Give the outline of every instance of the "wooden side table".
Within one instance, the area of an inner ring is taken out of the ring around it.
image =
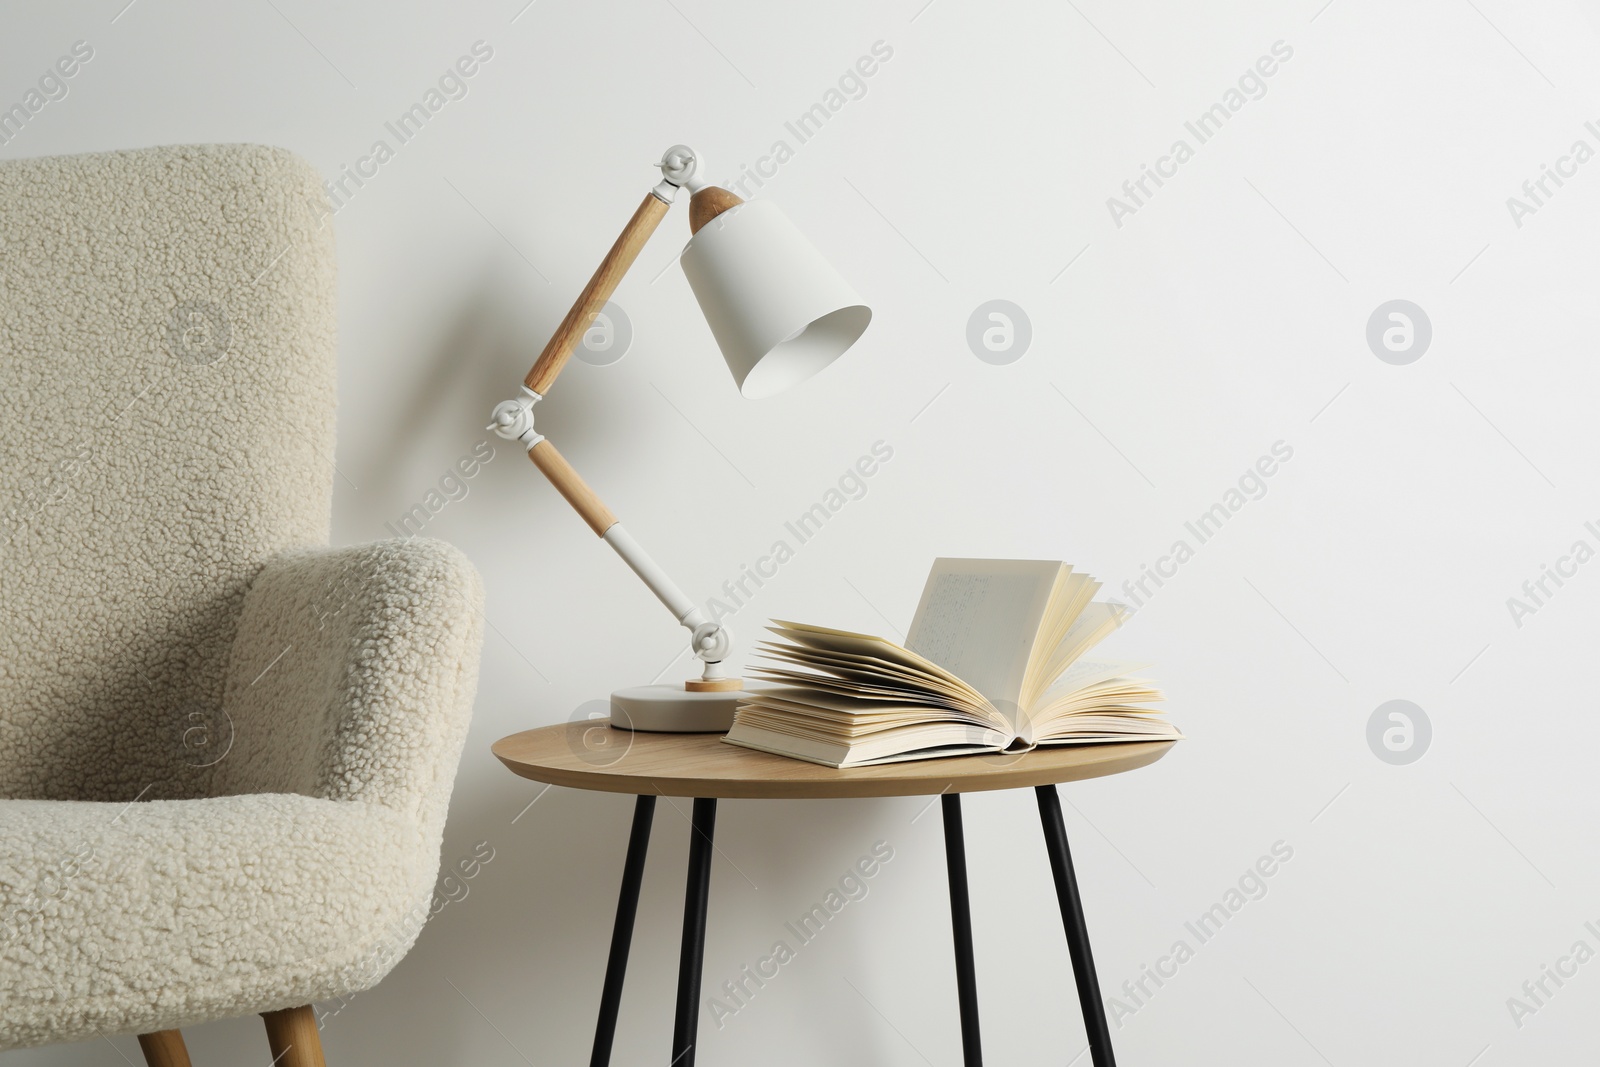
[[[962,792],[1034,787],[1094,1067],[1114,1067],[1114,1058],[1057,793],[1057,783],[1115,774],[1150,764],[1164,755],[1174,742],[1148,742],[1042,749],[1009,758],[963,757],[838,770],[728,745],[715,734],[624,733],[597,721],[568,723],[517,733],[494,743],[493,752],[515,774],[541,782],[584,789],[637,795],[590,1064],[605,1067],[609,1062],[657,795],[693,799],[692,827],[671,1062],[674,1067],[694,1067],[716,804],[719,799],[804,799],[939,795],[942,807],[965,1067],[981,1065],[979,1023],[960,798]]]

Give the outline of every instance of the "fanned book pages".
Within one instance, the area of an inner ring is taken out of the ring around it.
[[[747,673],[765,684],[740,704],[726,742],[834,767],[850,767],[966,754],[1028,751],[1036,746],[1181,739],[1182,735],[1152,704],[1164,699],[1152,682],[1136,677],[1144,665],[1083,658],[1121,622],[1116,606],[1092,600],[1100,583],[1060,562],[939,558],[930,573],[904,647],[881,637],[778,620],[769,628],[781,640],[761,642],[762,663]]]

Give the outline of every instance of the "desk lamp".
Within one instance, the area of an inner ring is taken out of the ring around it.
[[[755,399],[774,395],[812,376],[848,349],[867,328],[872,311],[776,206],[761,200],[749,202],[703,180],[704,166],[693,150],[680,144],[667,150],[658,164],[663,179],[644,198],[526,376],[521,394],[496,406],[489,428],[502,438],[522,443],[535,466],[588,524],[625,562],[689,632],[692,652],[701,663],[701,676],[677,685],[648,685],[619,690],[611,696],[611,725],[627,729],[679,732],[722,732],[730,728],[743,681],[722,669],[732,643],[728,628],[708,618],[636,541],[548,439],[534,429],[533,406],[545,397],[573,351],[683,188],[690,189],[690,238],[680,257],[683,270],[742,396]]]

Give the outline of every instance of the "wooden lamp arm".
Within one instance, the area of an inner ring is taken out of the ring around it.
[[[606,533],[618,520],[562,455],[547,439],[541,439],[529,452],[529,457],[550,482],[598,536],[604,537]]]
[[[491,428],[504,437],[518,440],[527,446],[529,458],[592,529],[601,538],[618,519],[582,479],[558,450],[533,429],[532,405],[547,393],[575,348],[669,210],[674,187],[658,187],[646,195],[524,378],[524,397],[498,406]]]
[[[670,208],[672,202],[659,189],[648,192],[544,348],[523,382],[527,391],[542,399],[566,364],[574,348],[617,287]],[[541,435],[532,433],[531,412],[524,441],[533,440],[528,450],[529,458],[600,538],[619,520],[555,447]]]
[[[670,208],[670,202],[653,191],[647,194],[549,341],[524,380],[526,388],[541,396],[545,395],[565,365],[575,346],[589,328]]]
[[[553,445],[541,436],[529,450],[530,459],[596,534],[610,546],[691,634],[691,650],[703,663],[702,678],[684,683],[688,689],[700,691],[740,689],[743,685],[738,679],[726,677],[720,664],[731,648],[731,636],[721,624],[710,620],[624,528],[622,524]]]

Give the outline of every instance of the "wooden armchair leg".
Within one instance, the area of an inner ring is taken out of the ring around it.
[[[275,1067],[326,1067],[314,1011],[310,1005],[262,1013]]]
[[[191,1067],[191,1062],[180,1030],[173,1029],[138,1035],[138,1040],[148,1067]]]

